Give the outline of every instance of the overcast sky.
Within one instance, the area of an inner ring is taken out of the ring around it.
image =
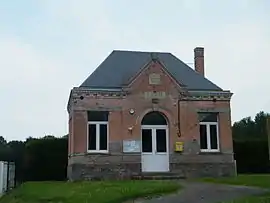
[[[205,46],[205,69],[207,77],[222,88],[233,92],[232,105],[232,119],[235,121],[247,116],[253,116],[258,112],[262,110],[270,112],[270,1],[266,0],[166,0],[65,0],[17,0],[7,1],[1,0],[0,5],[0,84],[1,100],[0,135],[9,140],[17,139],[22,140],[29,136],[40,137],[49,134],[60,136],[66,134],[68,129],[67,120],[68,116],[66,107],[71,87],[77,86],[115,49],[171,52],[186,63],[193,63],[193,49],[197,46]]]

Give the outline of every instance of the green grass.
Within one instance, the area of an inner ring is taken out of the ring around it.
[[[228,184],[237,185],[253,186],[257,187],[268,188],[270,189],[270,175],[240,175],[236,177],[226,178],[220,178],[216,179],[212,178],[205,178],[201,180],[204,181],[214,183]],[[263,195],[257,196],[251,196],[244,198],[238,199],[233,201],[227,202],[225,203],[270,203],[270,192]]]
[[[9,194],[4,196],[0,199],[0,203],[91,203],[120,203],[127,200],[142,197],[159,195],[171,192],[177,191],[180,187],[177,182],[171,181],[121,181],[109,182],[103,181],[105,182],[76,182],[72,183],[64,182],[30,182],[26,183],[15,189]]]
[[[253,186],[257,187],[270,188],[270,175],[259,175],[255,174],[257,175],[239,175],[235,177],[225,178],[216,178],[218,179],[212,178],[206,178],[202,179],[203,181],[215,183],[220,183],[236,185],[240,185]]]

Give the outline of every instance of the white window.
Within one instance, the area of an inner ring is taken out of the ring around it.
[[[87,150],[90,154],[91,152],[95,153],[108,153],[109,143],[109,139],[108,120],[107,112],[100,112],[94,111],[96,112],[88,112],[88,131]],[[97,121],[92,121],[95,120]]]
[[[211,114],[207,114],[201,119],[200,120],[200,146],[201,152],[218,152],[220,151],[219,144],[219,136],[218,123],[217,114],[209,113]]]

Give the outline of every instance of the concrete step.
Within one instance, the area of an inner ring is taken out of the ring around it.
[[[132,178],[134,180],[168,180],[181,179],[185,179],[185,177],[183,175],[175,173],[167,172],[163,173],[157,172],[159,173],[155,172],[150,172],[152,173],[148,172],[145,172],[137,175],[133,175]]]

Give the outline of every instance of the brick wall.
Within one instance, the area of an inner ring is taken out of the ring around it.
[[[71,142],[69,151],[73,156],[69,158],[69,165],[76,164],[100,164],[105,163],[109,164],[116,163],[140,163],[140,154],[128,155],[122,153],[122,140],[127,139],[136,139],[140,140],[141,132],[141,121],[144,115],[151,111],[156,110],[164,114],[168,122],[169,132],[170,159],[171,163],[187,162],[200,163],[206,163],[210,162],[217,163],[233,163],[233,153],[231,127],[230,105],[229,101],[180,101],[180,115],[181,137],[177,137],[178,125],[178,106],[177,101],[181,88],[174,80],[171,76],[164,71],[161,64],[153,62],[135,78],[132,80],[126,96],[116,96],[88,95],[82,92],[83,99],[78,99],[76,104],[72,105],[70,114],[72,118],[72,133],[70,131]],[[109,155],[92,155],[88,156],[83,154],[87,153],[87,111],[90,110],[104,109],[105,108],[110,111],[109,118]],[[199,155],[199,123],[197,113],[200,111],[210,110],[219,112],[219,132],[221,153],[217,154]],[[147,91],[166,92],[166,97],[160,100],[158,104],[153,104],[151,100],[146,100],[142,94]],[[156,73],[161,74],[161,85],[149,85],[149,74]],[[174,143],[177,141],[184,141],[184,151],[181,155],[173,153]],[[135,113],[132,115],[128,114],[130,109],[134,109]],[[132,134],[127,128],[133,127]],[[82,156],[75,156],[75,154],[80,155]]]

